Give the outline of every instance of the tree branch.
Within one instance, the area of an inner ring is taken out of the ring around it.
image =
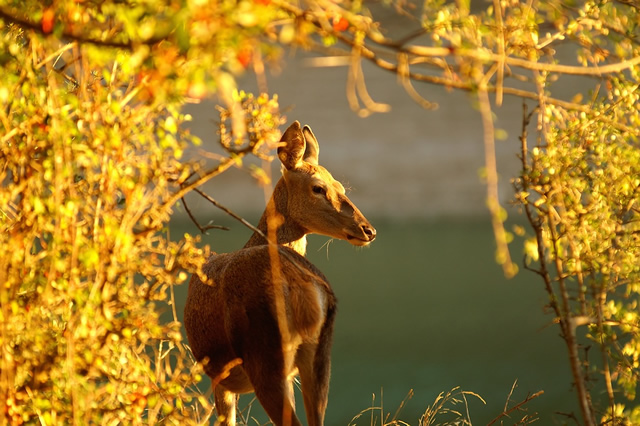
[[[209,225],[202,226],[195,217],[188,206],[184,197],[182,197],[181,200],[185,209],[185,210],[189,217],[203,235],[208,229],[216,229],[229,230],[229,228],[224,226],[216,225],[211,224]]]
[[[168,38],[168,34],[161,36],[157,36],[144,40],[117,41],[110,38],[104,40],[84,37],[83,35],[73,33],[67,30],[63,30],[61,34],[55,34],[55,36],[61,39],[66,39],[82,43],[92,44],[97,46],[133,50],[136,46],[143,45],[154,45]],[[14,15],[0,8],[0,20],[16,25],[24,29],[28,29],[46,37],[54,35],[54,33],[44,31],[42,25]]]
[[[216,200],[196,187],[197,188],[192,189],[216,207],[223,211],[230,216],[240,222],[252,231],[257,233],[267,241],[267,238],[264,233],[239,215],[235,213],[231,210],[225,206],[221,204]]]
[[[599,76],[623,71],[634,67],[640,63],[640,56],[627,60],[601,66],[576,66],[545,63],[507,56],[484,49],[459,49],[447,47],[440,47],[417,45],[406,45],[408,39],[414,38],[413,34],[399,41],[395,41],[388,39],[378,32],[373,31],[365,25],[361,25],[357,30],[364,31],[368,39],[380,46],[421,57],[442,57],[455,56],[484,61],[489,61],[530,70],[535,70],[568,75],[591,76]],[[312,12],[306,11],[288,3],[274,0],[273,3],[292,14],[309,22],[339,38],[350,46],[355,42],[322,24],[318,18]],[[420,31],[416,34],[421,35],[425,31]]]
[[[424,33],[420,31],[398,41],[388,39],[376,31],[371,31],[371,25],[360,17],[343,11],[357,23],[357,29],[365,34],[366,38],[377,45],[393,51],[396,55],[400,53],[422,58],[436,58],[458,57],[476,60],[480,62],[492,62],[500,65],[520,68],[525,70],[579,76],[601,76],[630,69],[640,64],[640,56],[616,63],[599,66],[576,66],[545,63],[499,54],[486,49],[458,49],[454,48],[417,45],[406,45],[407,41]],[[358,49],[358,54],[380,68],[400,75],[404,75],[412,80],[425,82],[466,91],[476,91],[477,87],[471,82],[460,81],[422,73],[407,72],[399,65],[382,58],[362,41],[358,41],[342,32],[336,31],[312,11],[302,9],[289,3],[278,0],[273,0],[272,3],[298,18],[310,23],[336,38],[349,47]],[[533,100],[539,100],[539,93],[505,86],[500,80],[497,85],[487,84],[486,90],[492,93],[505,94]],[[589,106],[545,96],[545,103],[567,109],[588,112]]]

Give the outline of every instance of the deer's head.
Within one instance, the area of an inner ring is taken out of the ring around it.
[[[285,132],[281,140],[282,145],[278,149],[278,156],[283,165],[283,177],[286,184],[289,217],[308,233],[314,233],[345,240],[354,245],[366,246],[376,238],[376,230],[345,194],[345,188],[323,167],[318,164],[319,149],[317,140],[308,126],[301,127],[299,122],[295,121]]]

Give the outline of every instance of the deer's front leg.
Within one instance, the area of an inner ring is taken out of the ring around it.
[[[222,385],[217,385],[214,392],[215,406],[217,413],[217,424],[224,426],[236,426],[236,408],[238,397],[238,395],[225,389]]]

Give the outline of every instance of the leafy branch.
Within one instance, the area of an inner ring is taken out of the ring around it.
[[[25,17],[10,12],[0,7],[0,20],[10,24],[16,25],[23,29],[27,29],[43,36],[50,36],[84,44],[89,44],[101,47],[105,47],[132,50],[141,45],[153,45],[168,39],[170,34],[158,35],[145,39],[122,41],[116,39],[110,35],[105,38],[93,38],[79,32],[71,31],[60,24],[61,28],[56,34],[52,34],[53,29],[47,30],[45,25],[41,22],[34,22]]]

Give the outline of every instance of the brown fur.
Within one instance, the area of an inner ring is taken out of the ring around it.
[[[375,238],[375,230],[346,196],[342,185],[317,163],[318,147],[315,137],[308,127],[302,129],[296,121],[287,130],[281,139],[285,143],[278,153],[284,167],[283,174],[257,227],[278,245],[270,245],[258,232],[252,236],[243,249],[232,253],[213,255],[204,266],[205,283],[196,273],[191,277],[184,317],[189,342],[196,360],[205,362],[205,371],[212,378],[219,423],[226,425],[235,425],[236,394],[253,391],[275,425],[300,425],[294,411],[292,379],[298,372],[300,376],[305,409],[309,426],[322,426],[327,405],[333,325],[336,309],[336,298],[325,276],[305,258],[306,233],[318,233],[346,240],[356,245],[366,245]]]

